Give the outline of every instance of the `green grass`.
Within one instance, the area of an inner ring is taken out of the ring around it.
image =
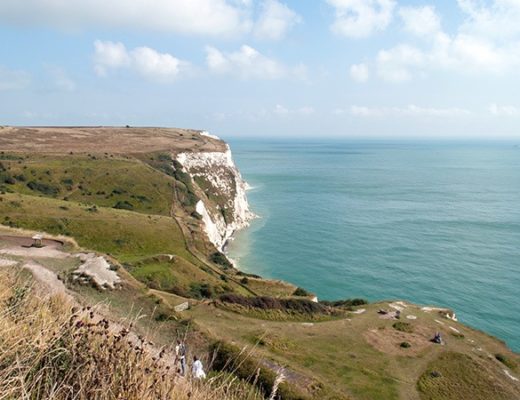
[[[179,296],[201,298],[200,291],[194,287],[195,284],[202,285],[204,284],[211,288],[215,295],[234,290],[235,285],[231,283],[226,283],[218,276],[209,270],[205,270],[177,256],[171,260],[167,257],[154,257],[136,262],[130,268],[130,272],[135,278],[144,283],[150,288],[179,295]]]
[[[501,383],[497,378],[493,372],[486,368],[485,364],[474,358],[464,354],[452,352],[448,352],[441,355],[428,365],[427,370],[423,373],[418,382],[418,389],[421,395],[421,399],[428,400],[510,400],[517,399],[519,393],[512,390],[508,386]]]
[[[500,362],[512,370],[516,371],[518,366],[516,362],[510,357],[506,355],[500,353],[496,353],[498,354],[495,354],[495,358]]]
[[[98,208],[95,212],[89,211],[89,207],[77,203],[39,197],[15,194],[0,195],[0,214],[3,218],[0,222],[16,227],[34,230],[39,230],[58,235],[64,235],[74,237],[80,246],[112,255],[122,262],[131,262],[158,254],[176,254],[192,262],[194,257],[186,250],[184,238],[182,232],[175,221],[170,217],[154,215],[148,215],[127,211],[108,208]]]
[[[43,196],[63,199],[96,205],[100,207],[114,207],[131,209],[137,212],[149,214],[169,215],[172,204],[173,194],[173,179],[136,159],[123,157],[115,157],[108,155],[96,155],[91,157],[84,155],[55,156],[43,155],[28,155],[21,160],[14,160],[2,161],[5,171],[0,172],[0,177],[9,175],[14,180],[15,184],[2,184],[5,188],[18,193]]]
[[[391,326],[395,329],[399,331],[408,333],[412,333],[414,329],[413,330],[413,325],[410,324],[410,323],[399,321],[397,321]]]
[[[479,346],[494,355],[500,347],[504,351],[503,343],[480,332],[472,330],[454,321],[449,324],[465,332],[466,340],[450,340],[445,346],[437,346],[428,342],[433,332],[440,330],[445,337],[450,329],[446,326],[440,326],[435,321],[436,315],[421,311],[419,307],[409,307],[406,311],[418,317],[413,323],[414,333],[399,332],[389,347],[396,350],[392,353],[385,353],[372,346],[364,336],[373,329],[383,333],[381,339],[385,338],[384,332],[396,331],[392,326],[396,321],[379,319],[378,309],[388,307],[387,303],[363,305],[367,311],[359,315],[352,315],[347,319],[308,323],[296,320],[290,321],[270,320],[250,314],[240,314],[220,307],[218,311],[201,303],[188,312],[200,326],[211,332],[220,340],[234,343],[239,346],[256,346],[254,352],[307,377],[314,382],[309,385],[322,388],[314,392],[314,398],[327,399],[349,398],[360,400],[387,400],[408,398],[413,399],[419,398],[418,380],[432,366],[445,365],[448,370],[452,368],[450,359],[437,358],[446,351],[472,355],[475,346]],[[507,385],[512,381],[504,375],[499,362],[485,358],[479,360],[479,367],[493,374],[496,383],[487,381],[483,384],[491,390],[497,385]],[[409,348],[401,348],[399,344],[409,341],[420,336],[428,345],[418,353],[414,344]],[[430,399],[429,395],[436,396],[434,386],[423,386],[422,399]],[[465,390],[471,393],[471,381],[462,381]],[[513,360],[517,360],[518,356],[505,352]],[[306,387],[306,381],[299,382],[299,387]],[[509,387],[510,394],[515,392]]]

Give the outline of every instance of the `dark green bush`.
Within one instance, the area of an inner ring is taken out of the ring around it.
[[[368,301],[364,299],[358,298],[354,298],[352,299],[339,300],[331,301],[320,301],[320,303],[328,306],[335,307],[350,309],[357,306],[368,304]]]
[[[411,333],[413,332],[413,327],[410,323],[398,321],[399,322],[396,322],[392,325],[394,329],[395,329],[402,332]]]
[[[198,298],[198,299],[205,298],[210,298],[214,297],[214,290],[213,288],[210,284],[206,283],[192,283],[190,286],[190,293],[191,297]]]
[[[495,358],[500,362],[508,367],[513,370],[516,370],[517,366],[517,364],[510,358],[503,354],[499,353],[497,353],[496,355],[495,353]]]
[[[295,296],[299,296],[304,297],[310,296],[310,293],[303,288],[299,287],[294,291],[293,295]]]
[[[210,349],[214,357],[213,361],[212,368],[218,371],[227,371],[248,382],[254,383],[256,378],[256,385],[266,398],[270,395],[276,378],[276,373],[263,365],[259,361],[254,359],[251,355],[245,354],[237,347],[227,343],[220,341],[214,343]],[[293,387],[286,382],[284,382],[279,385],[276,397],[277,400],[308,400],[308,397],[300,393]]]
[[[223,253],[219,252],[214,252],[210,257],[210,261],[226,269],[232,268],[233,266],[231,263]]]
[[[32,190],[40,192],[46,195],[54,196],[58,194],[59,192],[59,188],[40,182],[32,181],[31,181],[27,183],[27,187]]]
[[[115,204],[113,208],[118,209],[129,210],[133,210],[134,208],[134,206],[129,202],[125,200],[123,201],[119,201]]]
[[[278,310],[288,312],[294,312],[302,314],[320,314],[335,315],[338,313],[328,307],[318,303],[313,302],[307,299],[280,299],[266,296],[248,297],[229,293],[231,294],[225,294],[219,297],[220,300],[225,303],[234,304],[249,308],[253,308],[263,310]]]

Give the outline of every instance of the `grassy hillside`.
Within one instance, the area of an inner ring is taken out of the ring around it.
[[[64,400],[69,399],[88,400],[92,399],[107,400],[122,398],[129,400],[154,400],[158,399],[193,400],[262,400],[260,395],[252,386],[224,374],[218,375],[203,383],[184,379],[178,376],[169,358],[170,350],[163,352],[158,358],[141,342],[133,342],[128,329],[129,325],[119,326],[99,318],[93,311],[78,308],[74,301],[62,295],[44,296],[45,288],[32,281],[28,274],[21,275],[14,269],[0,269],[0,382],[0,397],[11,399],[49,399]]]
[[[76,155],[60,156],[38,155],[18,155],[0,156],[0,186],[2,190],[37,196],[43,196],[68,200],[111,208],[115,207],[150,214],[169,215],[173,198],[173,179],[132,158],[119,157],[106,153],[101,155]]]
[[[67,352],[77,345],[69,328],[56,332],[70,316],[68,300],[45,300],[38,309],[32,291],[25,301],[28,310],[15,315],[6,305],[26,290],[18,279],[32,279],[25,265],[32,262],[58,276],[75,301],[95,309],[117,324],[132,324],[133,330],[158,346],[169,348],[178,337],[187,338],[192,354],[202,354],[206,365],[213,364],[217,378],[202,386],[188,386],[193,398],[246,399],[257,400],[268,397],[273,386],[278,386],[278,399],[398,400],[520,399],[520,358],[497,339],[450,320],[435,311],[428,312],[415,305],[400,303],[403,310],[399,320],[378,313],[378,309],[395,310],[396,304],[385,302],[375,304],[310,302],[311,294],[288,283],[268,280],[236,271],[205,237],[194,207],[207,182],[195,181],[173,163],[172,156],[176,151],[221,151],[224,143],[200,136],[196,131],[116,128],[45,128],[21,129],[7,128],[0,130],[0,250],[0,312],[0,342],[9,346],[0,346],[0,382],[0,398],[20,398],[21,383],[41,392],[28,398],[45,398],[48,388],[32,378],[42,376],[62,389],[80,375],[67,375],[48,359],[56,349],[53,334],[65,343],[64,363],[72,363]],[[73,280],[72,272],[80,264],[74,253],[91,250],[107,256],[116,265],[122,284],[121,289],[101,291]],[[62,256],[9,255],[6,249],[26,250],[11,237],[30,237],[35,231],[71,238],[61,249]],[[110,379],[100,385],[98,376],[78,365],[78,372],[86,373],[88,383],[79,398],[92,398],[96,387],[105,393],[120,389],[124,382]],[[36,314],[45,316],[40,323],[48,327],[47,345],[36,351],[34,329],[28,329]],[[160,398],[185,398],[178,385],[160,385]],[[105,356],[101,349],[106,343],[94,340],[87,349],[89,355]],[[125,369],[123,358],[120,373],[130,373],[137,381],[150,382],[135,369]],[[26,351],[15,346],[16,338],[7,337],[13,330],[20,330],[20,343],[30,344]],[[144,390],[125,398],[157,398],[158,393]],[[14,357],[26,355],[19,371],[10,368]],[[436,331],[440,331],[446,343],[440,346],[430,341]],[[188,302],[190,309],[175,312],[175,306]],[[47,365],[54,375],[42,375]],[[61,392],[57,399],[70,398]],[[124,355],[135,357],[127,348]],[[138,360],[144,367],[149,359]],[[224,199],[213,199],[216,205]],[[228,382],[238,382],[238,388]]]

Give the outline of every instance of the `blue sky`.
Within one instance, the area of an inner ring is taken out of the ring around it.
[[[134,125],[173,126],[205,129],[222,136],[324,137],[517,138],[520,133],[520,0],[397,1],[393,0],[127,0],[1,0],[0,8],[0,125]]]

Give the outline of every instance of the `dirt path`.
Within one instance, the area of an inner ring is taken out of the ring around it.
[[[62,281],[58,279],[57,275],[53,272],[47,269],[43,266],[33,261],[30,261],[24,264],[23,264],[22,268],[29,270],[32,274],[36,281],[40,283],[45,286],[48,290],[49,295],[62,294],[66,295],[71,301],[73,298],[67,291],[65,286]]]

